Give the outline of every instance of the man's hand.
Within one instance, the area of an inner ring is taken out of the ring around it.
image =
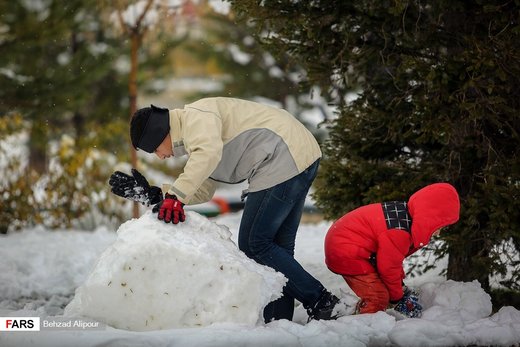
[[[403,298],[395,305],[394,310],[404,315],[409,318],[417,318],[421,316],[423,310],[422,305],[419,304],[418,299],[418,294],[414,289],[405,288]]]
[[[163,198],[161,188],[154,186],[150,186],[145,177],[136,169],[131,170],[132,176],[119,171],[114,172],[109,179],[109,183],[111,187],[111,191],[115,194],[124,198],[141,203],[147,206],[159,203]]]
[[[166,193],[165,199],[154,207],[153,212],[158,212],[158,219],[162,220],[166,223],[172,222],[173,224],[177,224],[185,221],[185,213],[183,208],[184,204],[178,200],[176,196]]]

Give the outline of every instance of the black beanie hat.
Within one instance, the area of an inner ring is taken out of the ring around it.
[[[136,150],[141,149],[149,153],[153,153],[162,142],[169,132],[170,128],[169,123],[169,110],[165,108],[160,108],[153,105],[137,110],[132,117],[130,128],[130,135],[132,144]]]

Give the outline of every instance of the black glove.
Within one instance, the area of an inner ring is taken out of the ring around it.
[[[124,198],[141,203],[147,206],[158,203],[163,200],[162,190],[156,186],[150,186],[145,177],[136,169],[132,168],[131,172],[132,176],[119,171],[114,172],[110,177],[109,182],[112,193]]]

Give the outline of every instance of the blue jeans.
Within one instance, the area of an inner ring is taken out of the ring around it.
[[[286,181],[268,189],[248,194],[240,224],[238,240],[239,248],[249,257],[261,264],[268,266],[285,275],[288,280],[281,298],[267,305],[264,311],[264,318],[266,322],[276,319],[285,319],[292,320],[294,309],[294,299],[300,301],[306,309],[310,307],[318,300],[324,289],[323,285],[306,271],[294,258],[295,238],[300,221],[306,196],[313,181],[316,176],[319,164],[319,159],[300,174]]]

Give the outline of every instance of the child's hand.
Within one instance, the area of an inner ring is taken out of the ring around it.
[[[405,288],[404,294],[402,299],[395,305],[394,310],[404,315],[409,318],[417,318],[421,316],[423,307],[418,303],[418,294],[414,289]]]

